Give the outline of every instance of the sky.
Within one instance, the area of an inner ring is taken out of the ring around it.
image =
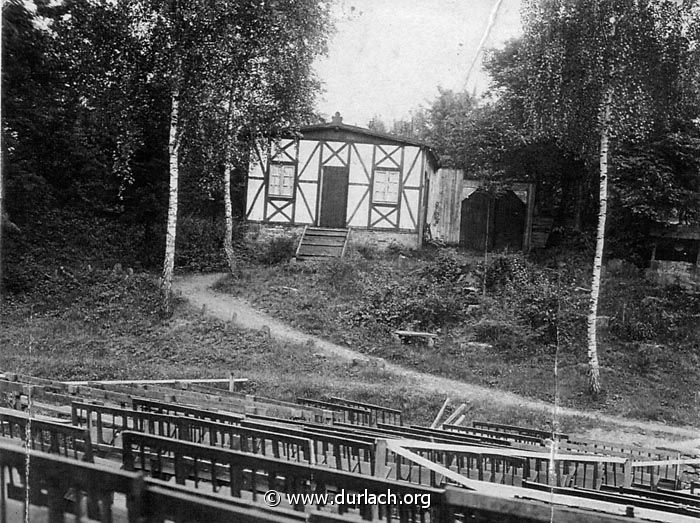
[[[375,114],[390,125],[394,120],[408,117],[412,109],[429,105],[438,93],[437,86],[454,90],[464,90],[466,76],[497,0],[338,0],[335,7],[336,29],[330,41],[328,56],[317,60],[315,68],[325,87],[325,92],[318,97],[317,110],[326,116],[339,111],[346,123],[364,127]],[[485,47],[501,47],[505,41],[520,34],[520,0],[503,0]],[[466,89],[482,92],[488,87],[488,77],[477,64]]]

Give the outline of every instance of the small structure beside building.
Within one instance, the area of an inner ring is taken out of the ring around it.
[[[652,230],[651,235],[655,240],[650,263],[650,267],[647,272],[647,277],[662,284],[678,284],[685,288],[693,288],[700,289],[700,226],[680,225],[671,225],[664,227],[659,227]]]
[[[527,183],[513,183],[494,192],[487,189],[483,181],[465,178],[463,171],[452,169],[439,169],[431,181],[428,199],[428,211],[427,222],[432,238],[448,244],[458,244],[467,249],[483,251],[519,250],[528,251],[531,247],[534,206],[534,185]]]
[[[313,250],[301,245],[300,254],[331,256],[337,251],[345,252],[343,245],[329,245],[329,239],[308,229],[315,228],[330,231],[351,229],[348,242],[385,247],[394,244],[410,248],[421,248],[426,231],[432,239],[474,250],[529,250],[531,246],[534,202],[534,185],[522,183],[512,184],[495,193],[486,189],[482,181],[466,179],[462,170],[438,169],[437,157],[427,144],[343,123],[337,112],[331,122],[302,127],[297,134],[270,140],[262,150],[256,149],[249,169],[246,208],[248,221],[260,225],[266,236],[294,232],[314,239]]]
[[[304,226],[332,229],[352,229],[350,242],[375,244],[380,247],[395,243],[412,248],[420,248],[426,221],[428,183],[437,168],[437,158],[427,144],[345,124],[337,112],[331,122],[301,128],[298,136],[289,136],[269,141],[267,150],[256,150],[249,171],[247,193],[247,219],[264,227],[289,227],[301,230]]]

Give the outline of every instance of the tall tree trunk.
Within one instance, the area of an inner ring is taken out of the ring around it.
[[[165,317],[172,314],[171,294],[174,265],[177,220],[178,198],[179,154],[179,90],[176,86],[172,91],[169,139],[169,172],[170,176],[169,187],[169,198],[166,235],[166,245],[161,287],[162,301],[162,312]]]
[[[237,130],[234,132],[234,92],[233,85],[229,86],[228,96],[225,144],[226,150],[225,158],[224,177],[225,232],[223,242],[224,249],[229,267],[232,276],[236,276],[236,264],[232,242],[233,228],[232,206],[231,195],[231,181],[233,149],[233,143],[236,139]]]
[[[230,155],[227,156],[224,172],[224,195],[225,217],[225,231],[223,243],[226,256],[231,274],[235,276],[236,270],[236,264],[232,242],[233,226],[232,210],[231,191],[231,171],[232,171]]]
[[[597,329],[598,307],[604,246],[607,211],[608,161],[609,141],[612,99],[612,90],[608,89],[605,99],[600,132],[600,163],[599,210],[595,253],[592,278],[590,302],[590,307],[587,324],[587,333],[589,368],[589,389],[595,396],[601,391],[600,374],[597,346]]]

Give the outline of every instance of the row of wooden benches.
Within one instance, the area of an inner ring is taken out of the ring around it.
[[[372,455],[377,440],[387,439],[416,440],[446,445],[461,445],[460,452],[437,447],[410,450],[434,463],[439,463],[468,477],[505,484],[517,484],[532,488],[531,482],[551,488],[570,488],[568,484],[553,483],[547,475],[551,467],[544,467],[542,437],[550,433],[538,434],[519,427],[493,426],[480,422],[472,427],[448,427],[437,429],[383,423],[376,417],[369,424],[353,418],[347,423],[334,416],[331,424],[320,424],[319,420],[330,421],[325,414],[319,418],[290,420],[248,411],[246,415],[228,413],[170,402],[159,393],[158,399],[141,399],[111,390],[110,394],[122,394],[123,404],[132,408],[104,407],[118,410],[117,415],[125,413],[132,425],[121,426],[110,437],[114,419],[101,425],[99,434],[108,438],[100,444],[97,437],[97,415],[84,416],[72,406],[72,420],[83,418],[86,426],[67,443],[62,445],[60,436],[52,443],[50,431],[66,429],[64,424],[44,425],[40,431],[43,435],[36,443],[47,446],[47,450],[63,449],[63,456],[73,451],[73,457],[84,458],[92,444],[80,444],[86,440],[94,440],[97,450],[109,450],[117,440],[118,432],[131,429],[160,434],[166,439],[173,436],[181,438],[181,442],[193,444],[198,441],[222,450],[240,450],[244,454],[256,453],[259,459],[277,459],[301,465],[347,472],[358,472],[364,477],[390,471],[403,483],[425,483],[441,486],[442,478],[431,469],[427,479],[421,478],[420,467],[415,475],[415,462],[387,452],[380,456]],[[586,441],[577,441],[567,435],[555,436],[561,448],[568,445],[569,451],[592,454],[597,450],[618,451],[595,442],[592,449]],[[505,455],[499,449],[523,450],[539,448],[537,460],[541,460],[541,467],[506,461],[519,456]],[[580,473],[572,463],[559,462],[562,468],[574,469],[558,471],[558,477],[578,478]],[[623,488],[644,486],[644,480],[636,481],[622,469]],[[594,481],[591,485],[601,489],[619,484],[614,478],[612,482],[606,478],[602,481]],[[638,457],[660,457],[654,449],[635,449]],[[654,476],[660,478],[660,467],[654,465],[649,472],[649,485],[654,486]],[[616,476],[614,468],[610,473],[593,469],[592,477]],[[163,455],[163,463],[174,466],[174,456]],[[82,403],[94,411],[102,406],[76,401],[77,407]],[[464,451],[464,444],[479,448],[470,453]],[[26,432],[26,424],[24,431],[16,429],[16,436]],[[75,400],[76,394],[62,395]],[[585,481],[573,484],[586,487]],[[178,425],[177,417],[186,420]],[[173,432],[167,432],[168,422]],[[494,459],[482,459],[490,454]],[[366,450],[364,456],[358,445]],[[585,478],[586,468],[580,474]]]
[[[442,488],[445,484],[438,479],[433,485],[423,486],[391,478],[371,477],[341,470],[298,463],[272,457],[248,454],[236,450],[217,448],[138,433],[126,432],[123,436],[122,464],[126,470],[138,470],[161,479],[175,478],[177,483],[219,491],[224,488],[234,497],[250,496],[254,500],[258,499],[261,492],[271,489],[284,492],[337,493],[342,489],[355,492],[367,491],[378,494],[389,488],[400,495],[404,493],[416,493],[418,488]],[[626,492],[608,492],[602,497],[606,501],[620,503],[633,507],[650,508],[676,514],[700,517],[700,499],[696,496],[674,496],[665,492],[666,499],[650,499],[652,490],[644,499],[631,491],[631,484]],[[585,488],[566,488],[560,493],[591,498],[596,489]],[[540,483],[535,486],[556,492],[556,488]],[[476,456],[503,459],[503,456],[483,454]],[[533,484],[526,483],[521,485],[532,489]],[[493,486],[492,493],[498,492],[498,486]],[[594,457],[583,456],[590,461]],[[520,495],[526,495],[526,488]]]
[[[542,522],[554,520],[561,522],[630,522],[631,518],[524,499],[506,499],[497,495],[478,493],[456,488],[436,489],[370,478],[340,471],[321,470],[295,463],[248,455],[233,450],[215,449],[195,444],[129,432],[124,435],[132,452],[125,453],[126,470],[119,470],[35,451],[29,451],[0,443],[0,521],[18,521],[28,515],[30,520],[41,519],[54,523],[63,523],[68,514],[82,521],[88,518],[106,523],[119,519],[131,522],[196,522],[288,523],[299,521],[318,523],[335,523],[360,518],[366,521],[452,523],[460,521],[499,521]],[[346,505],[326,506],[306,505],[271,507],[259,502],[263,491],[270,488],[283,493],[343,494],[346,500],[349,493],[384,495],[391,492],[395,497],[380,505],[359,502]],[[153,469],[160,465],[157,457],[169,448],[179,456],[173,475],[179,481],[175,484],[163,481],[164,471]],[[207,492],[191,476],[195,469],[202,475],[210,475]],[[142,450],[150,455],[142,461],[140,455]],[[27,459],[31,464],[30,474],[26,473]],[[144,477],[139,470],[148,472],[151,477]],[[231,466],[233,456],[240,460]],[[221,489],[230,490],[231,495],[226,495]],[[212,482],[211,475],[220,477]]]
[[[439,444],[468,445],[475,449],[469,452],[434,447],[415,451],[420,455],[469,477],[503,483],[516,484],[525,480],[551,484],[549,453],[514,450],[516,454],[497,452],[495,446],[506,447],[509,442],[504,440],[491,441],[490,434],[480,440],[476,434],[451,434],[434,429],[385,425],[360,429],[350,425],[319,426],[297,421],[291,428],[285,423],[248,419],[240,416],[134,398],[132,410],[78,402],[72,402],[72,427],[40,420],[31,423],[32,448],[51,447],[57,453],[83,453],[89,459],[93,441],[99,450],[106,454],[117,445],[120,432],[131,430],[178,439],[293,460],[371,475],[376,474],[375,443],[377,439],[392,438],[421,440]],[[570,454],[566,460],[557,460],[564,470],[557,476],[568,478],[562,486],[575,485],[596,488],[603,484],[629,486],[633,483],[656,486],[659,479],[678,478],[678,465],[649,467],[646,479],[644,467],[631,472],[629,459],[600,458],[590,459],[583,454],[578,457]],[[381,468],[399,480],[436,485],[435,475],[423,475],[423,467],[399,456],[380,456]],[[29,420],[28,415],[0,408],[0,434],[24,438]]]
[[[286,418],[303,419],[320,422],[335,421],[365,425],[373,425],[379,422],[402,425],[402,415],[399,410],[332,396],[328,401],[315,400],[307,398],[297,398],[297,403],[293,403],[231,391],[208,384],[183,383],[180,389],[157,384],[91,383],[87,385],[71,385],[56,381],[15,374],[6,374],[4,379],[0,379],[0,392],[15,394],[16,401],[32,387],[34,399],[63,404],[72,396],[78,396],[85,399],[104,400],[120,404],[128,403],[131,396],[136,396],[173,403],[189,403],[216,409],[224,409],[246,413]]]
[[[159,445],[167,444],[176,446],[180,452],[184,448],[194,455],[178,460],[174,457],[178,454],[171,454],[163,451],[162,447],[154,453],[148,452],[148,459],[141,462],[141,468],[152,473],[157,477],[167,477],[167,472],[163,472],[170,466],[172,467],[172,475],[176,476],[174,465],[177,461],[184,464],[191,463],[191,469],[185,481],[194,481],[198,484],[201,481],[211,484],[214,489],[227,481],[220,479],[214,479],[210,475],[207,482],[207,467],[202,465],[209,458],[219,450],[201,446],[193,447],[195,444],[187,442],[175,442],[166,438],[159,438],[157,441]],[[137,453],[142,460],[146,453],[143,439],[149,437],[141,434],[135,434],[131,435],[127,434],[125,442],[126,448],[139,449]],[[263,456],[256,456],[257,462],[269,464],[270,459]],[[367,476],[360,476],[351,474],[351,476],[358,476],[354,479],[362,478],[360,482],[366,482]],[[129,463],[129,454],[127,451],[123,456],[128,456],[125,458],[125,466]],[[676,513],[687,513],[688,511],[681,508],[677,508]],[[279,463],[272,462],[272,466],[275,470],[279,468]],[[241,470],[241,477],[243,477],[243,470],[248,470],[248,467],[243,466],[238,469]],[[325,474],[336,472],[327,469],[322,471]],[[289,488],[287,483],[282,485],[278,484],[277,487]],[[618,495],[612,496],[607,495],[609,498],[617,496],[618,501],[622,502]],[[632,500],[626,499],[624,501],[633,505]],[[255,479],[249,479],[247,483],[252,483]],[[299,465],[294,463],[284,462],[290,465]],[[300,465],[308,471],[308,466]],[[214,467],[214,478],[216,475],[216,467]],[[263,470],[262,477],[267,476]],[[159,457],[156,460],[151,454]],[[239,453],[237,460],[242,459]],[[246,481],[241,481],[240,484],[244,485]],[[210,468],[208,474],[213,473]],[[318,471],[314,475],[319,476]],[[248,455],[249,459],[254,457]],[[149,441],[153,444],[153,439]],[[148,444],[149,440],[144,441]],[[133,445],[136,440],[137,444]],[[257,476],[249,476],[253,478]],[[669,508],[673,508],[672,504]]]
[[[299,409],[284,418],[299,418],[304,422],[329,422],[327,414],[331,409],[337,409],[336,424],[346,423],[352,425],[371,426],[402,425],[401,411],[338,398],[323,401],[298,398],[299,405],[227,391],[206,385],[187,385],[197,391],[183,391],[161,386],[151,386],[101,385],[100,389],[83,386],[72,386],[59,382],[18,375],[11,375],[16,381],[0,380],[0,391],[9,386],[15,391],[22,390],[29,385],[35,385],[33,393],[37,396],[42,396],[68,404],[78,396],[91,400],[104,400],[125,405],[132,403],[137,396],[171,405],[184,402],[202,406],[202,401],[208,410],[239,407],[243,404],[250,406],[259,402],[286,408],[303,407],[310,410]],[[543,439],[556,438],[560,449],[569,452],[602,453],[621,456],[630,454],[651,459],[678,458],[677,454],[651,449],[631,447],[625,448],[618,444],[586,441],[563,434],[484,422],[474,422],[472,428],[455,425],[446,425],[443,430],[434,434],[435,441],[446,443],[454,440],[444,432],[458,432],[474,436],[482,441],[491,438],[491,444],[499,445],[499,440],[506,440],[512,444],[528,444],[541,445]],[[247,414],[268,419],[279,419],[278,416],[269,416],[263,409],[249,408]],[[435,429],[421,428],[422,433],[426,434]],[[236,398],[236,405],[230,405],[230,397]]]

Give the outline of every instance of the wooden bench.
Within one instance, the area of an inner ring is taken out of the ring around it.
[[[281,429],[262,427],[247,427],[182,416],[176,416],[74,402],[72,417],[74,424],[87,427],[95,432],[98,443],[102,445],[115,446],[118,434],[128,431],[143,432],[174,439],[195,442],[225,448],[235,448],[244,452],[264,455],[268,453],[285,459],[313,463],[310,438],[292,435]],[[105,439],[105,430],[109,438]]]
[[[367,403],[336,397],[331,397],[330,402],[355,407],[368,410],[371,412],[373,418],[372,422],[375,424],[380,422],[383,423],[390,423],[396,425],[402,425],[402,411]]]
[[[535,437],[542,439],[552,439],[553,437],[559,440],[565,440],[569,439],[569,435],[564,433],[528,428],[520,426],[502,424],[476,420],[471,423],[474,428],[481,428],[489,430],[501,431],[507,433]],[[460,427],[449,427],[453,430],[459,430]]]
[[[137,397],[132,398],[132,405],[135,410],[175,416],[183,416],[231,424],[239,424],[246,416],[242,414],[231,413],[173,403]]]
[[[399,521],[391,515],[400,514],[400,521],[439,521],[440,499],[443,491],[410,484],[316,466],[286,461],[270,457],[248,454],[233,450],[212,447],[126,431],[123,435],[123,467],[129,471],[138,471],[158,477],[165,472],[181,485],[188,484],[194,490],[201,489],[237,497],[244,495],[255,501],[262,500],[262,494],[270,489],[293,494],[335,494],[343,490],[347,493],[387,494],[388,489],[396,495],[394,503],[390,498],[384,505],[374,505],[361,501],[354,507],[343,505],[332,506],[333,510],[341,514],[357,509],[356,515],[368,520]],[[408,493],[416,499],[426,495],[432,503],[406,505],[401,502]],[[300,502],[294,509],[304,511],[315,508]]]
[[[338,413],[342,415],[342,419],[337,421],[346,422],[351,424],[364,425],[370,425],[372,421],[371,411],[366,408],[307,398],[298,398],[296,400],[299,405],[314,407],[325,410]]]
[[[416,331],[396,330],[394,333],[395,337],[403,341],[414,338],[422,339],[426,341],[429,347],[433,347],[435,343],[438,338],[438,335],[433,333]]]
[[[72,407],[72,418],[75,425],[88,428],[93,433],[99,449],[111,456],[117,449],[117,436],[126,431],[143,432],[149,434],[218,447],[236,449],[248,453],[267,455],[294,461],[320,465],[372,475],[374,464],[374,442],[361,441],[349,437],[324,434],[293,425],[288,427],[283,424],[241,419],[235,425],[221,422],[178,415],[173,415],[73,402]]]
[[[700,518],[700,510],[696,507],[678,505],[678,500],[660,499],[651,499],[647,497],[639,496],[639,492],[632,493],[630,489],[624,489],[618,492],[615,492],[608,488],[595,490],[583,488],[554,487],[527,481],[524,481],[524,486],[557,494],[562,494],[570,496],[591,499],[628,506],[660,511],[687,516]]]
[[[27,444],[31,449],[43,451],[88,462],[94,462],[92,444],[88,430],[66,424],[30,417],[27,413],[10,409],[0,408],[0,437],[26,441],[28,431],[30,440]]]
[[[118,521],[139,522],[186,521],[190,523],[291,523],[308,521],[308,514],[281,509],[274,509],[265,505],[234,498],[203,494],[181,486],[169,484],[150,478],[144,479],[141,474],[98,465],[80,462],[37,451],[31,451],[0,443],[0,521],[13,521],[12,501],[16,502],[15,508],[21,510],[23,501],[29,500],[31,518],[52,523],[64,523],[67,515],[71,515],[70,521],[96,521],[107,522]],[[31,474],[25,475],[26,459],[31,461]],[[316,521],[326,522],[323,518]]]

